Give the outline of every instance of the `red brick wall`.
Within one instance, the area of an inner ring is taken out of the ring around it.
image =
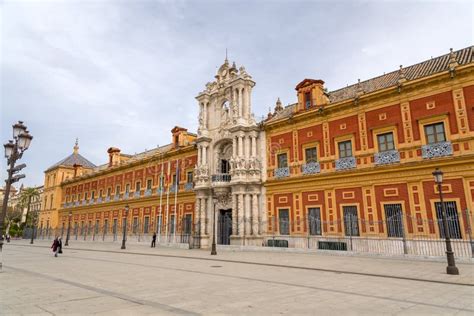
[[[344,204],[355,205],[358,203],[357,207],[360,221],[364,223],[365,217],[365,213],[363,200],[362,195],[362,189],[359,187],[350,188],[338,189],[335,190],[336,200],[336,219],[339,220],[337,226],[339,232],[343,232],[342,221],[343,223],[343,213],[341,205]],[[366,233],[366,225],[360,225],[361,233]],[[350,199],[346,193],[353,192],[353,197]]]
[[[405,201],[405,204],[402,203],[402,211],[406,220],[408,233],[413,233],[412,211],[410,205],[409,200],[408,189],[407,184],[403,183],[401,184],[397,184],[374,186],[375,190],[376,204],[378,220],[382,220],[384,218],[383,215],[384,209],[380,202],[392,202],[396,203],[401,201]],[[383,229],[379,232],[384,232],[384,226],[378,227]],[[388,190],[387,193],[388,196],[385,195],[385,190]],[[392,192],[397,194],[392,196]]]
[[[330,140],[331,153],[336,155],[335,138],[337,137],[350,134],[354,135],[355,139],[355,143],[353,149],[356,150],[360,150],[361,147],[360,142],[360,137],[358,123],[358,118],[355,114],[354,116],[347,117],[336,120],[329,122],[329,133],[331,141]],[[340,128],[341,124],[345,124],[346,128],[341,130]]]
[[[418,121],[421,119],[437,115],[449,113],[448,117],[449,119],[450,131],[452,135],[458,133],[458,129],[456,121],[456,116],[454,112],[454,107],[452,95],[452,91],[448,91],[442,93],[410,101],[410,108],[412,121],[412,125],[414,140],[420,140],[420,135]],[[425,103],[435,101],[435,108],[428,110]]]
[[[468,86],[463,89],[466,108],[470,129],[472,131],[474,131],[474,85],[470,85],[472,86]]]
[[[378,128],[389,126],[396,126],[397,130],[398,142],[400,143],[404,143],[403,127],[402,122],[400,104],[395,104],[397,105],[393,105],[371,111],[366,112],[366,123],[368,131],[367,135],[368,139],[368,147],[373,149],[374,145],[374,139],[372,130]],[[385,113],[386,119],[380,120],[380,115]]]
[[[271,166],[276,166],[276,159],[275,154],[277,150],[284,149],[289,149],[289,162],[294,162],[294,152],[292,138],[292,131],[286,133],[278,135],[272,136],[270,139],[271,144],[267,144],[267,148],[270,150],[268,158]]]
[[[323,157],[325,154],[323,143],[323,135],[322,126],[321,124],[315,125],[305,128],[297,130],[298,140],[298,155],[301,161],[304,159],[303,149],[303,145],[309,143],[317,141],[319,142],[318,155],[319,157]],[[312,133],[312,136],[308,136],[308,133]]]

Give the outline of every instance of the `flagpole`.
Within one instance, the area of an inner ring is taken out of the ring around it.
[[[168,183],[167,189],[167,193],[166,210],[166,231],[165,229],[167,244],[168,242],[168,232],[169,220],[168,222],[169,216],[169,192],[170,194],[169,185],[169,179],[171,165],[170,164],[171,161],[168,161],[168,165],[167,180],[167,185]]]
[[[160,204],[159,215],[160,213],[158,224],[158,244],[160,243],[161,233],[161,227],[163,215],[162,208],[162,198],[164,187],[163,170],[164,172],[164,160],[162,156],[162,162],[160,180],[159,178],[160,196]]]
[[[173,242],[176,243],[176,232],[177,214],[177,195],[179,187],[179,174],[178,163],[178,159],[176,159],[176,174],[175,172],[176,178],[175,190],[174,207],[174,218],[173,227],[174,225],[173,234]]]

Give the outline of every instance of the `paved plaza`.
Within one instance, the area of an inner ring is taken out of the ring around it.
[[[226,251],[220,250],[217,256],[210,256],[208,251],[165,248],[150,249],[144,244],[130,243],[125,251],[119,249],[120,243],[72,243],[59,258],[54,258],[49,248],[49,241],[37,241],[32,247],[25,241],[14,241],[4,247],[4,271],[0,275],[0,315],[33,315],[95,314],[126,315],[149,314],[163,315],[172,314],[194,314],[213,315],[236,314],[269,315],[327,314],[392,315],[474,315],[474,264],[467,262],[458,263],[461,276],[449,276],[445,274],[445,262],[394,259],[295,253]]]

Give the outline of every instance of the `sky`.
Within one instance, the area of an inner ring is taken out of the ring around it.
[[[264,116],[279,96],[284,104],[295,103],[296,97],[295,86],[305,78],[322,79],[330,91],[398,69],[399,65],[408,66],[449,52],[449,48],[459,49],[473,45],[473,23],[474,7],[472,1],[244,1],[140,1],[92,1],[5,1],[0,1],[0,139],[5,144],[11,137],[11,125],[19,120],[24,121],[34,138],[22,161],[26,163],[24,185],[29,186],[44,184],[44,172],[48,167],[72,153],[75,139],[79,138],[80,153],[97,165],[107,162],[107,149],[112,146],[121,148],[123,153],[133,154],[171,142],[171,130],[176,124],[196,133],[198,121],[198,104],[195,98],[214,77],[228,50],[228,58],[239,66],[243,65],[256,82],[252,97],[253,112],[257,118]],[[6,159],[2,159],[2,174],[5,178]]]

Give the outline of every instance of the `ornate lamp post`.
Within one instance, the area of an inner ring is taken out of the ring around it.
[[[69,211],[68,216],[68,223],[67,234],[66,239],[65,246],[69,246],[70,231],[71,225],[72,211]]]
[[[211,255],[217,255],[216,246],[216,210],[216,206],[218,201],[215,197],[213,200],[213,235],[212,244]]]
[[[447,274],[458,275],[459,273],[458,269],[455,264],[454,253],[453,254],[451,243],[448,226],[446,211],[443,199],[442,187],[443,177],[443,172],[437,168],[433,173],[434,180],[437,185],[439,193],[441,206],[443,226],[445,238],[446,246],[446,252],[448,265],[447,268]]]
[[[20,159],[25,151],[28,149],[33,138],[27,130],[27,127],[20,121],[13,125],[13,140],[9,140],[9,143],[4,144],[5,152],[5,158],[7,158],[8,170],[7,169],[8,177],[5,181],[6,183],[4,199],[3,200],[2,211],[0,215],[0,257],[2,259],[3,237],[4,222],[6,215],[11,185],[26,176],[23,174],[14,175],[26,166],[26,164],[22,164],[15,166],[16,161]],[[2,263],[0,258],[0,271],[2,267]]]
[[[124,213],[125,213],[124,223],[123,232],[123,237],[122,242],[121,249],[126,249],[126,244],[125,246],[126,240],[126,236],[127,224],[127,220],[129,208],[128,203],[125,207]]]

